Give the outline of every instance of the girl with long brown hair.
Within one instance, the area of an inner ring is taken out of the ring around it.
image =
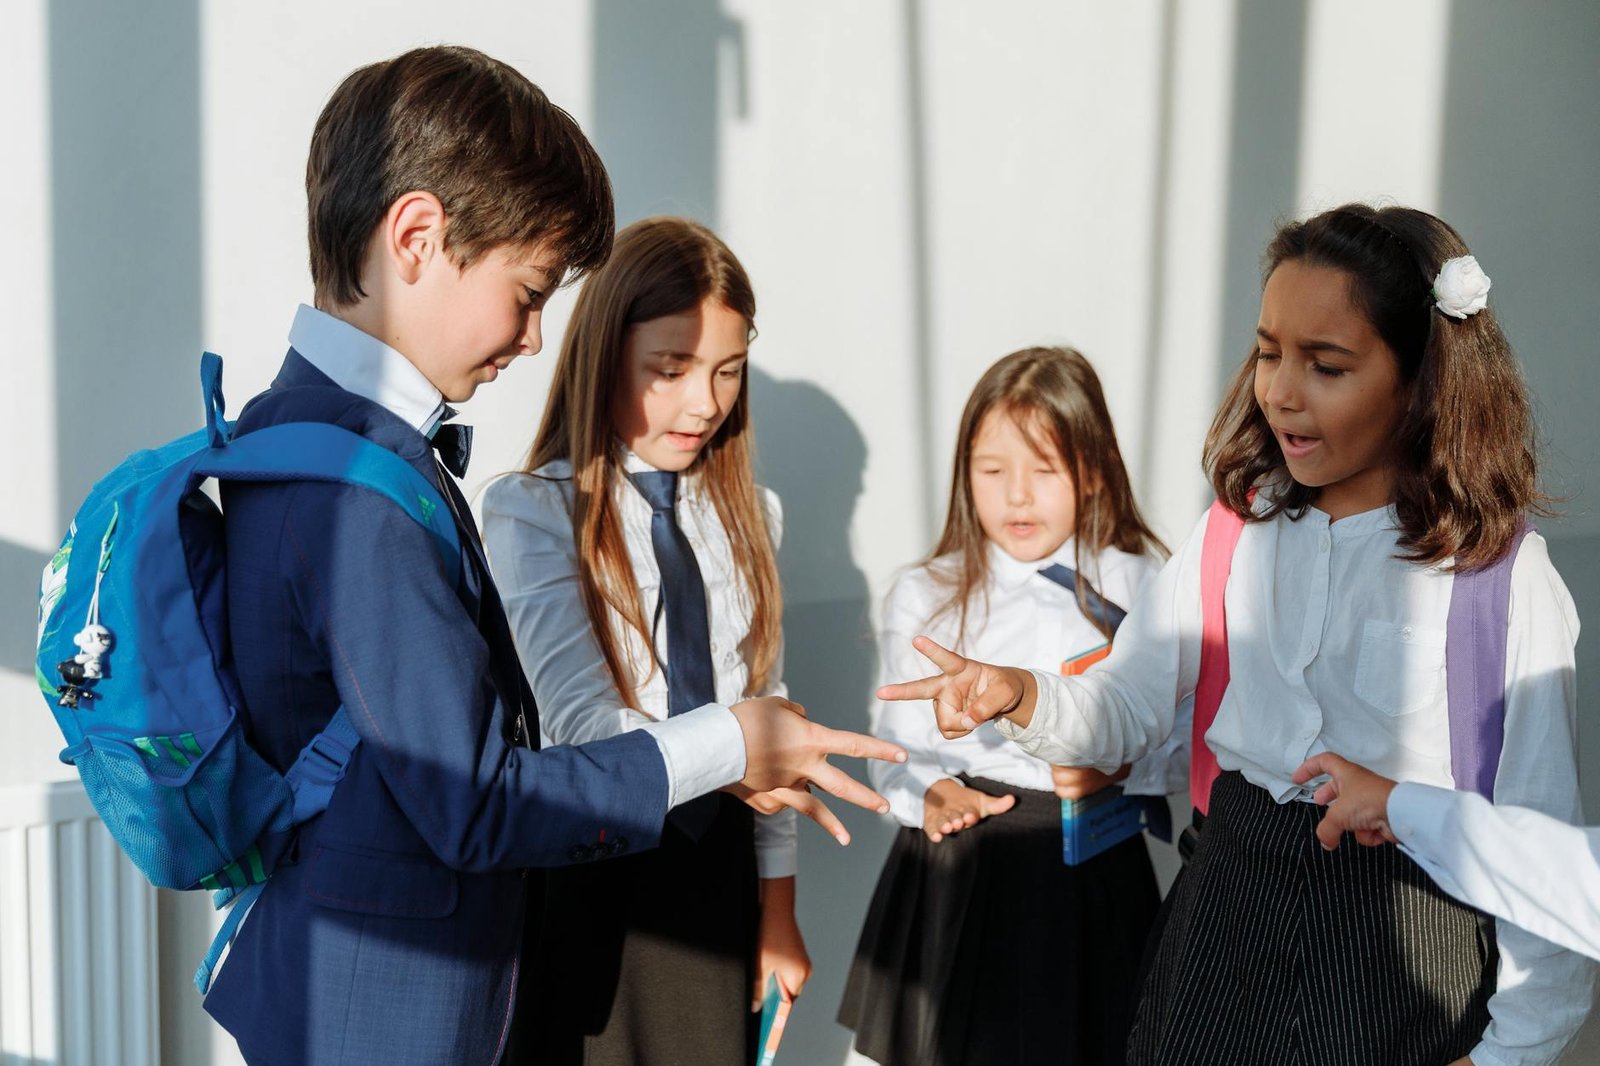
[[[546,408],[523,472],[494,482],[484,496],[484,532],[549,742],[569,744],[611,736],[673,716],[700,717],[706,730],[727,729],[731,717],[708,712],[754,697],[781,695],[781,595],[775,557],[781,519],[777,498],[754,482],[746,362],[755,319],[754,291],[738,259],[709,229],[686,219],[652,217],[620,232],[611,259],[587,281],[569,322]],[[554,871],[534,950],[540,970],[522,990],[541,1046],[534,1061],[635,1064],[691,1062],[732,1066],[749,1061],[758,1018],[751,1012],[769,978],[792,1000],[809,977],[810,963],[794,917],[795,839],[794,814],[716,793],[672,810],[658,851]],[[592,846],[619,855],[629,842],[599,840]],[[577,600],[588,625],[564,624]]]
[[[907,748],[909,761],[873,778],[901,825],[869,910],[840,1013],[841,1022],[856,1031],[856,1050],[883,1064],[933,1066],[979,1063],[1120,1064],[1133,1005],[1138,962],[1159,901],[1156,882],[1138,821],[1148,806],[1165,816],[1168,764],[1185,765],[1165,752],[1108,774],[1053,766],[1006,743],[989,727],[957,742],[942,742],[925,707],[887,703],[880,705],[875,732]],[[1119,621],[1166,555],[1134,501],[1100,383],[1086,358],[1069,348],[1031,348],[1003,357],[982,376],[961,415],[945,529],[930,557],[899,575],[886,600],[880,642],[886,680],[916,669],[910,637],[928,631],[971,655],[1019,657],[1039,667],[1077,673],[1105,656]],[[1100,816],[1117,806],[1128,816],[1120,841],[1069,866],[1064,860],[1063,805],[1062,800],[1095,796]]]
[[[1102,670],[1071,679],[988,665],[918,640],[942,674],[881,691],[883,699],[935,699],[941,731],[953,737],[986,720],[1024,749],[1059,763],[1116,767],[1172,733],[1175,707],[1197,693],[1195,745],[1215,758],[1190,784],[1202,819],[1193,858],[1175,886],[1129,1042],[1128,1063],[1539,1064],[1558,1060],[1589,1010],[1594,969],[1586,960],[1448,898],[1395,846],[1325,852],[1315,838],[1317,783],[1293,779],[1308,755],[1336,750],[1393,779],[1469,789],[1571,821],[1580,813],[1575,751],[1574,604],[1526,515],[1541,512],[1529,401],[1513,354],[1488,303],[1489,281],[1455,229],[1423,210],[1351,204],[1282,226],[1268,246],[1256,339],[1214,419],[1204,458],[1218,501],[1152,586]]]

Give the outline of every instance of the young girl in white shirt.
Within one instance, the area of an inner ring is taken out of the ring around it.
[[[874,731],[907,749],[909,760],[872,779],[901,825],[868,913],[839,1015],[865,1056],[893,1066],[955,1066],[969,1063],[1121,1065],[1136,990],[1134,977],[1160,897],[1131,794],[1141,794],[1166,817],[1167,758],[1153,756],[1108,774],[1053,766],[1011,745],[987,726],[956,742],[943,742],[925,705],[880,704]],[[985,372],[968,401],[960,423],[947,521],[932,558],[900,574],[886,599],[880,640],[886,681],[917,670],[910,639],[926,631],[976,657],[1019,659],[1041,669],[1078,673],[1105,656],[1116,627],[1166,554],[1136,507],[1098,379],[1084,356],[1067,348],[1031,348],[1008,355]],[[1063,862],[1062,796],[1087,796],[1117,782],[1126,794],[1133,834],[1076,866]]]
[[[610,261],[586,281],[568,326],[546,409],[524,473],[499,479],[484,494],[484,535],[549,743],[575,744],[612,735],[710,704],[785,693],[781,673],[781,600],[775,555],[781,522],[777,498],[753,482],[746,360],[756,310],[752,288],[739,261],[709,229],[686,219],[654,217],[620,232]],[[786,1000],[801,992],[811,967],[794,915],[795,831],[792,811],[758,815],[733,795],[715,794],[672,811],[658,851],[553,871],[543,916],[530,914],[533,969],[521,990],[541,1045],[528,1061],[638,1064],[690,1062],[744,1066],[753,1048],[762,988],[772,974]],[[627,840],[596,844],[621,855]],[[803,810],[810,796],[790,798]]]
[[[1226,395],[1207,442],[1205,465],[1226,514],[1204,518],[1128,620],[1105,667],[1075,680],[986,665],[917,640],[943,674],[880,692],[885,699],[934,699],[942,729],[952,737],[997,715],[999,731],[1051,762],[1114,768],[1166,739],[1176,706],[1197,689],[1202,647],[1202,559],[1208,522],[1243,521],[1225,584],[1227,686],[1205,740],[1222,773],[1199,798],[1210,802],[1195,855],[1176,886],[1129,1043],[1129,1063],[1548,1063],[1557,1060],[1589,1011],[1593,971],[1588,961],[1450,900],[1397,848],[1322,850],[1313,833],[1321,811],[1291,775],[1311,753],[1337,750],[1389,777],[1451,787],[1458,772],[1487,769],[1496,799],[1572,820],[1580,812],[1574,746],[1574,606],[1537,533],[1522,536],[1521,516],[1540,507],[1529,405],[1515,360],[1487,302],[1488,281],[1453,228],[1423,211],[1349,205],[1283,227],[1270,244],[1256,343]],[[1458,575],[1489,566],[1511,552],[1501,748],[1488,767],[1454,766],[1447,673],[1472,665],[1445,661],[1447,618]]]

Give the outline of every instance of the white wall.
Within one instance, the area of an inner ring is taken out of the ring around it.
[[[1381,194],[1440,211],[1463,232],[1495,279],[1495,300],[1539,397],[1553,475],[1569,517],[1545,526],[1581,609],[1600,616],[1600,523],[1589,500],[1600,454],[1587,310],[1600,279],[1591,185],[1598,164],[1600,10],[1578,0],[1507,11],[1486,0],[1432,0],[1399,8],[1373,0],[1221,0],[1212,4],[991,2],[765,4],[754,0],[424,3],[18,0],[4,15],[13,61],[0,66],[14,249],[0,264],[0,301],[14,342],[0,353],[20,449],[0,481],[0,586],[14,610],[0,619],[0,706],[12,727],[0,775],[8,783],[64,775],[27,668],[32,629],[16,612],[92,477],[133,447],[190,429],[198,419],[193,369],[202,346],[223,353],[236,408],[276,370],[295,303],[309,298],[302,183],[305,142],[326,94],[352,67],[423,42],[461,41],[513,62],[579,118],[612,168],[622,221],[667,210],[714,223],[752,271],[761,309],[752,370],[764,476],[788,501],[787,580],[791,687],[822,721],[865,728],[877,663],[870,618],[893,570],[924,552],[939,521],[955,424],[967,390],[988,363],[1022,344],[1076,344],[1100,367],[1138,490],[1163,535],[1180,536],[1206,499],[1196,460],[1220,382],[1248,346],[1258,293],[1257,258],[1276,217]],[[800,907],[818,971],[790,1026],[786,1062],[841,1062],[848,1036],[832,1022],[844,968],[890,829],[869,816],[847,816],[859,839],[847,852],[807,832]],[[540,411],[552,359],[524,360],[466,411],[480,429],[472,481],[516,465]],[[198,899],[164,901],[167,1062],[225,1061],[184,983],[203,932]],[[547,355],[556,349],[570,294],[550,310]],[[1600,774],[1592,714],[1584,728],[1586,766]],[[1580,647],[1586,676],[1598,666],[1591,636]]]

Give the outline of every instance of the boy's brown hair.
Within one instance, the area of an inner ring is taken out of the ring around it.
[[[494,247],[545,244],[571,280],[599,266],[608,256],[615,222],[610,182],[598,155],[571,116],[513,68],[474,49],[457,46],[419,48],[352,72],[335,91],[316,122],[307,163],[309,250],[316,305],[324,310],[351,305],[366,295],[359,284],[362,263],[371,236],[391,204],[407,192],[426,191],[438,197],[446,215],[445,249],[461,269]]]
[[[1137,506],[1098,376],[1086,358],[1072,347],[1035,347],[1012,352],[989,367],[974,388],[960,419],[946,522],[940,538],[926,564],[953,553],[959,562],[933,572],[949,586],[950,594],[933,617],[958,613],[958,642],[965,641],[968,610],[974,591],[987,587],[988,567],[987,543],[972,494],[970,468],[973,446],[985,417],[992,412],[1004,413],[1041,457],[1052,447],[1070,472],[1075,496],[1074,568],[1080,576],[1075,588],[1080,610],[1110,639],[1110,623],[1089,609],[1090,585],[1099,577],[1084,563],[1107,547],[1133,554],[1166,555],[1166,548],[1149,527]]]
[[[617,235],[613,256],[582,287],[569,322],[541,422],[523,471],[531,474],[558,458],[570,461],[574,491],[573,520],[581,594],[592,628],[619,694],[629,706],[636,706],[635,678],[648,677],[658,663],[628,663],[614,634],[609,613],[613,610],[653,653],[654,647],[612,496],[612,489],[623,476],[622,453],[611,414],[614,397],[622,389],[628,330],[644,322],[693,311],[708,299],[743,317],[753,338],[756,297],[746,272],[731,250],[707,227],[685,218],[653,217],[632,224]],[[767,690],[781,650],[782,593],[767,516],[753,476],[754,436],[749,407],[749,375],[744,373],[732,409],[688,469],[702,473],[702,482],[728,535],[733,561],[752,602],[751,629],[741,648],[749,668],[748,697]]]
[[[1432,284],[1445,260],[1470,254],[1462,238],[1444,221],[1423,211],[1397,206],[1378,208],[1356,202],[1280,227],[1264,253],[1263,280],[1287,259],[1347,274],[1351,306],[1368,320],[1396,356],[1405,405],[1393,438],[1394,496],[1405,559],[1428,565],[1452,561],[1455,568],[1473,569],[1490,564],[1509,548],[1523,512],[1549,513],[1548,498],[1538,490],[1535,440],[1529,401],[1514,354],[1490,308],[1458,321],[1435,309]],[[1262,520],[1284,512],[1297,519],[1316,498],[1316,490],[1290,479],[1280,448],[1254,397],[1254,374],[1260,346],[1254,346],[1232,381],[1208,435],[1202,462],[1219,500],[1242,517]],[[1263,513],[1252,515],[1248,493],[1261,483],[1278,485]]]

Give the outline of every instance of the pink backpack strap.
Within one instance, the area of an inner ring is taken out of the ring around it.
[[[1208,813],[1211,786],[1220,772],[1216,758],[1204,739],[1215,718],[1230,680],[1225,595],[1234,552],[1245,522],[1219,500],[1210,507],[1202,545],[1201,576],[1202,639],[1198,680],[1195,692],[1191,755],[1190,792],[1193,806],[1203,814]]]

